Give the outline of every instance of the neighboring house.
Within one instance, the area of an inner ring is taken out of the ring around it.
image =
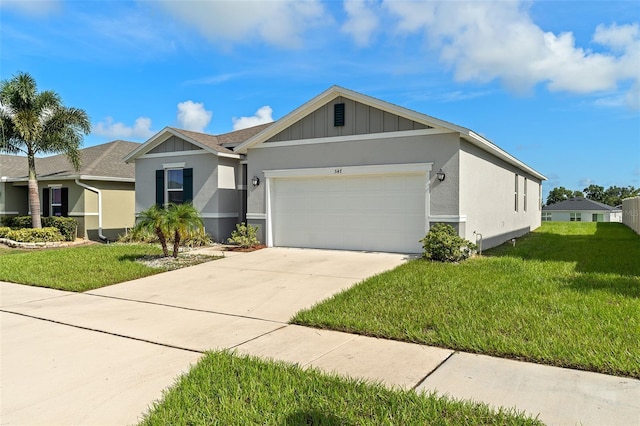
[[[134,203],[135,195],[134,166],[123,161],[123,157],[141,144],[119,140],[79,150],[81,158],[81,168],[76,172],[64,155],[36,158],[36,169],[38,177],[41,211],[42,216],[67,216],[75,218],[78,222],[78,237],[95,240],[106,239],[115,240],[134,224]],[[27,158],[23,156],[0,155],[0,216],[29,215],[28,191]]]
[[[166,128],[125,158],[136,163],[136,212],[162,202],[192,200],[208,222],[207,230],[215,240],[225,241],[235,224],[244,220],[259,227],[259,237],[269,246],[280,246],[421,253],[421,240],[434,222],[450,223],[461,236],[472,241],[482,238],[485,249],[526,233],[540,226],[541,184],[544,176],[471,130],[337,86],[333,86],[274,123],[217,136]]]
[[[614,207],[585,198],[581,197],[575,197],[553,204],[544,206],[542,210],[542,221],[587,222],[622,222],[622,209],[619,207]]]

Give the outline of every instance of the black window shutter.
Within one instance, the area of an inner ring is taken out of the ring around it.
[[[345,124],[345,104],[343,103],[336,103],[338,104],[334,104],[334,126],[344,126]]]
[[[68,202],[68,188],[64,187],[62,188],[61,189],[61,199],[62,197],[61,204],[61,216],[64,217],[68,217],[68,207],[69,209]]]
[[[42,216],[47,218],[50,214],[50,203],[49,198],[50,192],[49,188],[43,188],[43,199],[41,208],[42,210]]]
[[[156,204],[159,207],[163,207],[164,203],[164,170],[156,170]]]
[[[183,203],[191,203],[193,199],[193,168],[184,168],[183,171]]]

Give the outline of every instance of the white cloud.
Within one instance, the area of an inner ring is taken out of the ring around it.
[[[195,28],[211,41],[216,42],[222,41],[241,42],[258,37],[270,44],[282,47],[300,47],[302,43],[302,34],[310,27],[324,22],[326,18],[323,5],[318,0],[300,1],[227,1],[211,0],[191,1],[187,2],[181,1],[164,0],[157,3],[170,13]]]
[[[152,136],[154,133],[151,129],[151,119],[146,117],[140,117],[136,119],[133,126],[128,126],[121,122],[114,122],[113,117],[106,117],[104,121],[100,122],[94,126],[92,133],[96,135],[107,137],[111,139],[132,139],[145,140]]]
[[[239,130],[271,122],[273,121],[272,115],[273,109],[269,106],[263,106],[257,110],[255,116],[235,118],[237,117],[232,117],[233,125],[233,130]]]
[[[424,33],[429,47],[440,52],[440,60],[453,68],[457,81],[471,81],[488,82],[498,78],[513,91],[526,92],[538,83],[545,83],[550,91],[563,91],[583,94],[632,88],[625,96],[627,105],[633,108],[640,107],[637,93],[640,77],[637,66],[640,61],[640,31],[638,24],[617,26],[597,26],[592,41],[609,49],[599,53],[576,46],[575,38],[571,32],[557,34],[546,32],[533,22],[526,8],[519,1],[473,2],[411,2],[384,0],[384,9],[397,18],[393,28],[399,34]]]
[[[379,20],[375,13],[369,7],[374,7],[374,3],[370,0],[344,0],[344,8],[348,16],[348,20],[342,25],[342,31],[351,35],[358,46],[368,46],[373,32],[375,31],[379,24]]]
[[[190,100],[178,104],[177,120],[181,128],[198,132],[202,132],[211,120],[213,113],[210,111],[205,110],[203,103],[196,103]]]

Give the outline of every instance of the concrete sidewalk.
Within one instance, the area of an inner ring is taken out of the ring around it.
[[[294,313],[366,277],[398,265],[407,259],[398,255],[286,249],[267,249],[79,294],[0,282],[0,387],[0,424],[124,424],[136,422],[162,391],[201,357],[201,352],[211,349],[231,349],[240,353],[281,360],[419,391],[435,391],[458,398],[485,402],[495,407],[517,407],[549,424],[621,425],[640,424],[640,380],[623,378],[456,352],[450,350],[285,324]]]

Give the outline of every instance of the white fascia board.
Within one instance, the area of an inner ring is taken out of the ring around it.
[[[394,139],[415,136],[425,136],[443,134],[449,134],[458,133],[449,130],[432,128],[430,129],[425,129],[377,133],[363,134],[344,136],[337,136],[318,138],[292,140],[266,143],[255,146],[253,149],[261,149],[277,147],[320,144],[327,143],[334,143],[366,140],[389,139]]]
[[[470,130],[460,135],[469,142],[475,145],[510,164],[515,166],[529,173],[542,181],[547,180],[545,176],[528,166],[485,138],[477,134]]]
[[[266,178],[282,178],[305,177],[333,177],[354,176],[377,175],[400,174],[427,174],[432,168],[433,163],[410,163],[408,164],[391,164],[377,165],[355,166],[343,166],[297,169],[265,170],[263,173]]]
[[[188,142],[196,146],[209,153],[219,156],[234,158],[240,158],[239,154],[228,154],[219,152],[171,128],[166,127],[144,143],[124,158],[124,160],[127,164],[144,155],[151,155],[146,153],[159,145],[165,141],[171,136],[175,136]],[[174,155],[182,155],[182,151],[180,154],[170,153]]]

